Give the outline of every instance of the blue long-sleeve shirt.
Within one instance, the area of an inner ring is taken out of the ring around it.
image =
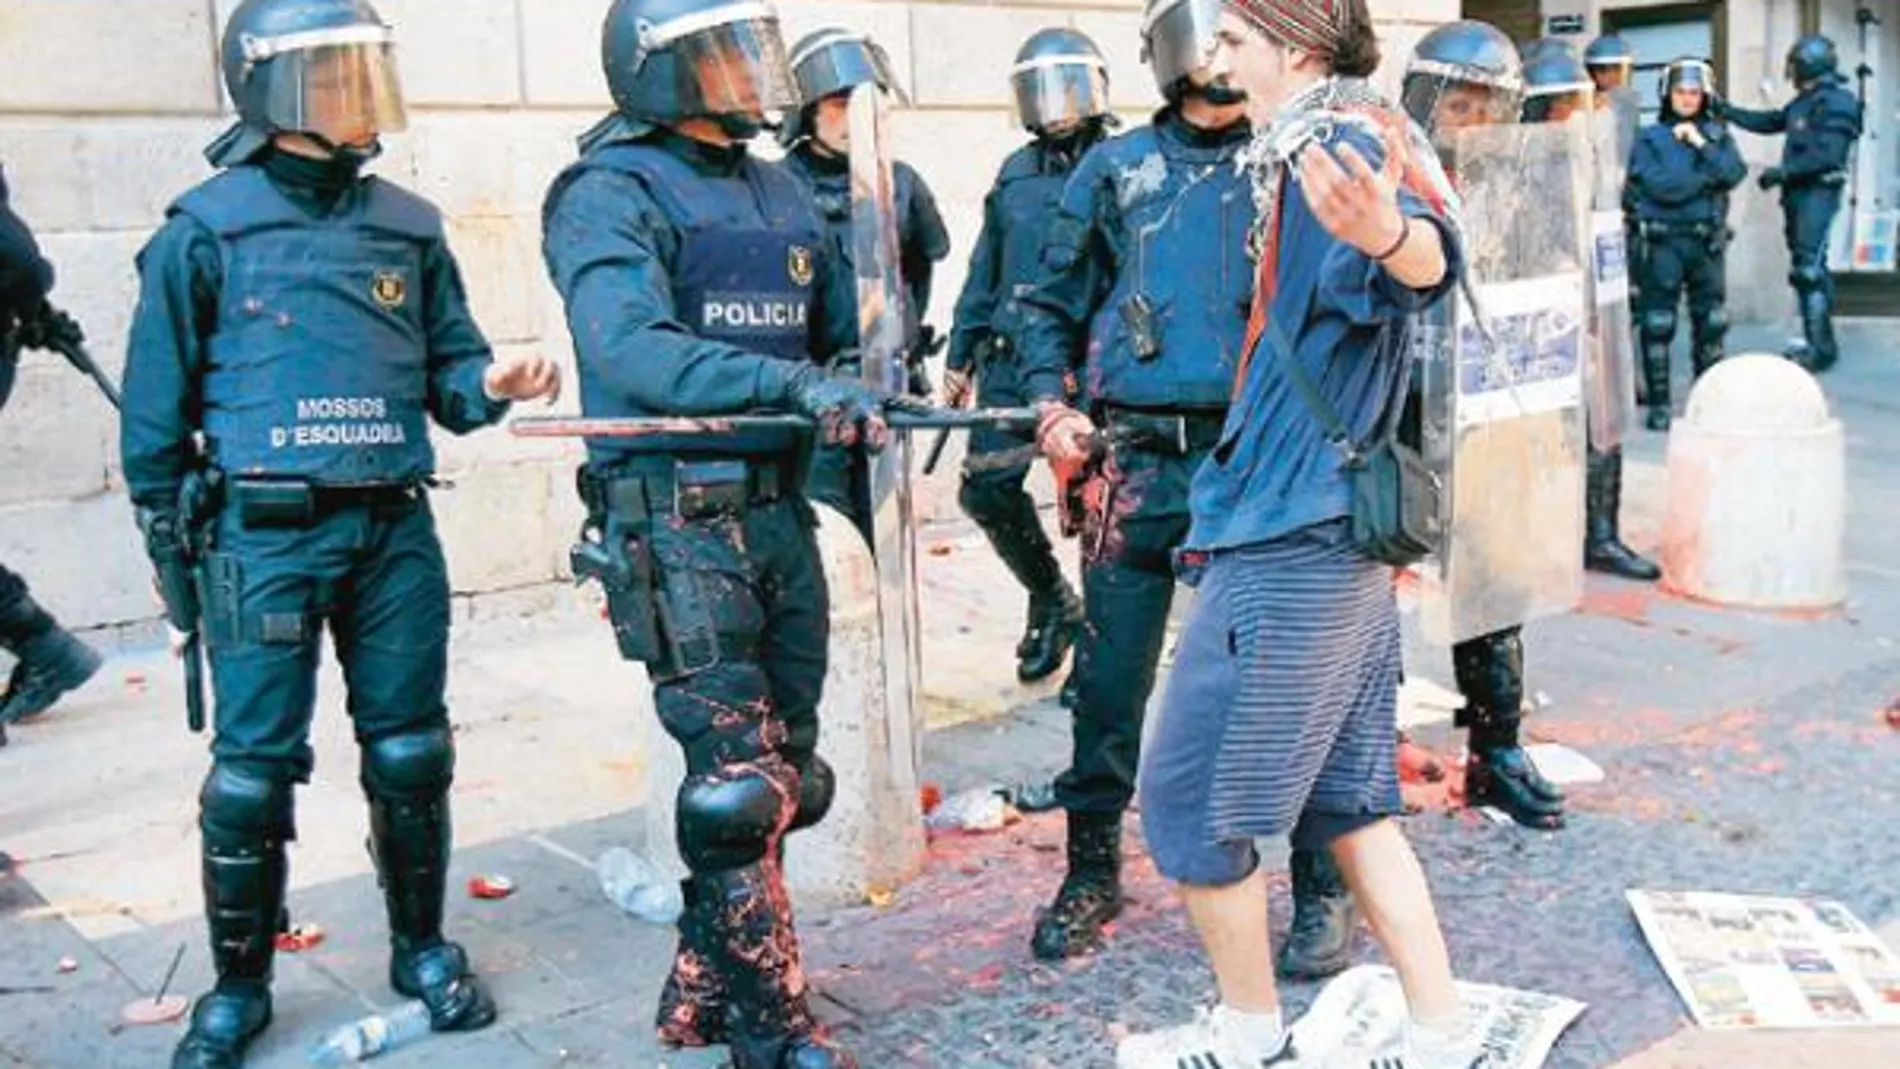
[[[1853,145],[1863,131],[1862,106],[1840,75],[1833,75],[1807,86],[1785,108],[1757,110],[1726,104],[1722,116],[1737,127],[1761,135],[1786,134],[1781,165],[1786,185],[1792,188],[1840,175],[1846,168]]]
[[[1747,168],[1734,139],[1719,122],[1705,118],[1693,120],[1706,141],[1700,149],[1678,139],[1673,132],[1679,120],[1668,119],[1643,129],[1632,152],[1625,194],[1629,213],[1638,221],[1681,223],[1723,223],[1727,217],[1730,192],[1746,178]]]
[[[124,475],[134,503],[163,510],[175,506],[180,486],[194,463],[192,437],[202,426],[204,406],[201,391],[211,337],[217,327],[224,274],[218,239],[200,221],[175,212],[137,255],[141,288],[131,327],[123,387],[126,402],[120,425]],[[461,435],[500,420],[510,407],[487,398],[482,379],[492,362],[492,350],[472,318],[458,265],[445,242],[427,244],[422,255],[421,285],[428,354],[427,407],[438,424]],[[310,211],[328,214],[338,202],[334,197],[273,178],[281,191]]]
[[[1330,402],[1356,442],[1365,443],[1382,418],[1392,418],[1405,386],[1408,354],[1406,320],[1447,295],[1463,268],[1463,254],[1452,233],[1426,203],[1402,189],[1399,204],[1404,215],[1438,227],[1444,241],[1448,269],[1438,283],[1421,291],[1405,287],[1369,256],[1331,236],[1307,207],[1294,171],[1282,198],[1276,290],[1268,316],[1284,332],[1293,352],[1276,355],[1269,332],[1260,339],[1229,411],[1220,444],[1197,472],[1191,488],[1192,527],[1184,546],[1195,551],[1231,548],[1275,539],[1303,528],[1350,515],[1350,489],[1342,452],[1327,441],[1321,424],[1294,387],[1281,360],[1297,360],[1321,396]],[[1329,146],[1347,140],[1376,170],[1383,165],[1383,147],[1355,131],[1335,135]]]

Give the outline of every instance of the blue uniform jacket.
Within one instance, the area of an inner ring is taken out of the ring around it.
[[[1675,120],[1659,122],[1643,129],[1633,149],[1625,192],[1627,212],[1637,221],[1676,223],[1724,223],[1727,217],[1729,193],[1746,178],[1747,169],[1735,140],[1720,122],[1705,118],[1693,120],[1707,142],[1699,149],[1674,137]]]
[[[44,259],[29,227],[9,206],[4,172],[0,170],[0,327],[4,327],[6,318],[30,310],[47,296],[55,277],[51,265]]]
[[[1838,183],[1843,179],[1851,149],[1863,129],[1862,107],[1856,96],[1847,89],[1845,79],[1836,74],[1810,85],[1783,109],[1753,110],[1727,104],[1722,113],[1736,127],[1761,135],[1786,134],[1781,166],[1788,188],[1824,182]]]

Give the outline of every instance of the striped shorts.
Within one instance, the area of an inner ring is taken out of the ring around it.
[[[1307,528],[1274,540],[1215,553],[1209,561],[1190,617],[1182,633],[1162,705],[1144,749],[1138,784],[1144,837],[1161,873],[1180,883],[1223,886],[1245,877],[1256,866],[1253,839],[1291,833],[1299,846],[1323,846],[1331,838],[1402,811],[1396,767],[1396,699],[1401,667],[1400,635],[1390,569],[1359,553],[1343,520]]]

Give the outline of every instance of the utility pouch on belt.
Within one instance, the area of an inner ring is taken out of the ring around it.
[[[241,524],[248,529],[275,528],[303,529],[312,526],[318,518],[316,491],[311,484],[298,481],[236,480],[230,496],[237,507]]]

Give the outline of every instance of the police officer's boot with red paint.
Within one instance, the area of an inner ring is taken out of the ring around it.
[[[1521,825],[1550,831],[1564,825],[1564,797],[1541,773],[1523,749],[1519,735],[1523,696],[1523,651],[1520,629],[1512,628],[1457,644],[1453,650],[1455,676],[1466,703],[1454,718],[1458,726],[1469,729],[1466,799],[1469,806],[1492,806],[1504,812]]]

